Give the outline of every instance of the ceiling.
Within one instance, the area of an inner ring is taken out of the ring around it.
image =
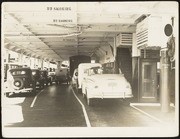
[[[105,46],[109,43],[113,43],[115,36],[121,32],[134,33],[136,29],[136,20],[140,17],[145,14],[159,13],[163,13],[167,11],[165,7],[166,7],[170,4],[166,3],[166,4],[159,2],[58,2],[28,2],[24,3],[20,2],[10,2],[8,3],[3,3],[2,26],[4,46],[8,49],[34,57],[43,59],[51,61],[57,61],[68,60],[70,56],[80,54],[92,56],[96,54],[97,48]]]

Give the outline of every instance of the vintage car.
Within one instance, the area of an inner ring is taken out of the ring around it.
[[[78,86],[77,87],[78,83],[77,84],[78,80],[78,69],[76,68],[73,73],[72,82],[72,86],[77,88]]]
[[[51,79],[52,84],[54,82],[56,82],[56,78],[55,71],[50,71],[49,70],[48,75]]]
[[[49,84],[52,85],[51,79],[52,78],[48,76],[48,71],[46,70],[40,70],[41,76],[43,80],[44,84],[46,84],[47,87]]]
[[[29,68],[14,68],[16,69],[12,69],[8,70],[7,77],[7,81],[5,83],[5,92],[6,96],[9,96],[11,94],[25,92],[30,92],[35,93],[36,89],[35,83],[32,75],[32,70]]]
[[[78,65],[78,92],[81,92],[82,90],[82,82],[84,78],[88,75],[87,69],[91,68],[92,67],[101,67],[103,66],[99,63],[82,63]]]
[[[56,77],[55,82],[56,80],[56,84],[67,83],[68,85],[69,81],[68,72],[68,68],[62,68],[60,69],[56,69],[55,73]]]
[[[33,78],[35,82],[36,86],[38,86],[40,88],[44,88],[44,82],[43,78],[39,69],[32,69],[32,72]]]
[[[90,101],[94,98],[102,98],[100,99],[109,98],[123,98],[123,99],[127,98],[131,98],[133,97],[130,83],[126,80],[123,74],[103,74],[103,71],[101,67],[93,67],[87,70],[87,76],[83,79],[82,84],[82,89],[83,97],[85,97],[86,95],[88,105],[91,105],[92,101]]]

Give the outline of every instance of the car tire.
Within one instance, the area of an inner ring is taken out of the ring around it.
[[[7,98],[8,97],[11,96],[9,94],[11,93],[7,93],[5,94]]]
[[[77,91],[78,87],[77,83],[76,82],[75,87]]]
[[[32,92],[32,93],[36,93],[36,85],[35,81],[32,85],[32,89],[33,87]]]
[[[123,99],[123,105],[128,106],[130,105],[130,99]]]
[[[92,99],[87,97],[87,104],[88,106],[92,106]]]
[[[19,88],[17,89],[22,89],[24,87],[24,83],[23,79],[19,78],[15,78],[13,84],[13,88],[15,89]],[[18,87],[16,86],[15,85],[16,82],[19,82],[20,84]]]
[[[82,92],[83,98],[85,98],[85,94],[83,93]]]
[[[79,88],[81,89],[77,88],[78,93],[82,93],[82,92],[81,88]]]
[[[92,106],[92,99],[88,97],[88,91],[86,89],[86,98],[87,104],[88,106]]]

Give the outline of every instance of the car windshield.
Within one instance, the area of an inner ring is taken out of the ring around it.
[[[93,67],[89,69],[89,75],[102,74],[103,74],[103,70],[102,67]]]

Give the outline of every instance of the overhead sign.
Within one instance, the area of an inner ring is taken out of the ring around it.
[[[13,13],[15,16],[17,12],[19,16],[23,18],[21,18],[21,23],[51,23],[66,24],[70,23],[71,24],[76,24],[77,22],[77,15],[76,10],[77,12],[77,7],[75,2],[34,2],[25,2],[27,3],[21,2],[15,2],[17,3],[12,2],[8,2],[3,4],[3,8],[5,13]]]
[[[48,10],[49,11],[60,12],[58,11],[69,12],[75,12],[76,10],[76,3],[74,2],[4,2],[3,5],[4,11],[7,12],[44,12]]]

